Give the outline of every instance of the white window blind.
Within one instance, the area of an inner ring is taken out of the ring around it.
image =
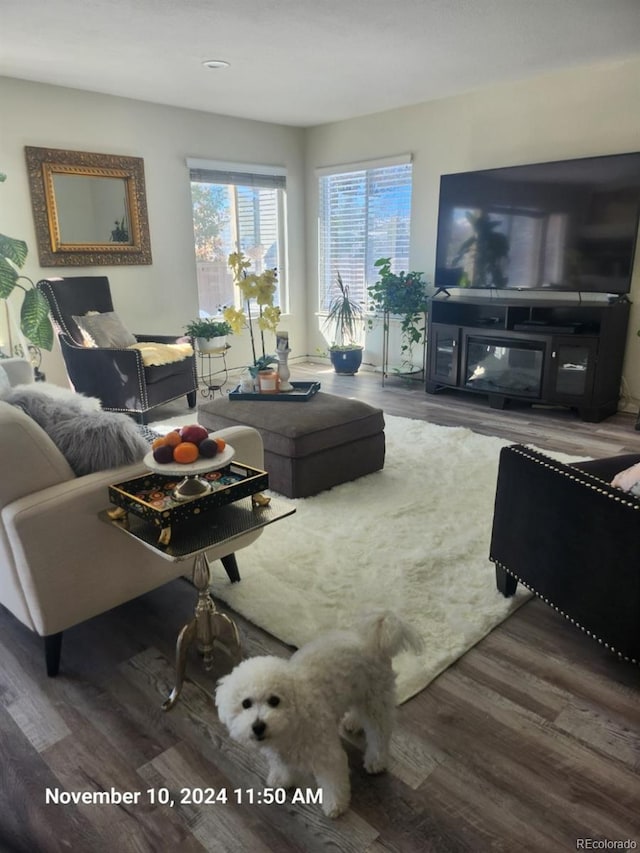
[[[340,172],[319,173],[319,311],[326,312],[338,270],[351,293],[366,309],[368,302],[367,287],[377,279],[377,273],[373,263],[380,257],[391,257],[394,269],[409,269],[410,216],[411,212],[412,167],[411,162],[399,162],[385,165],[346,167]]]
[[[200,314],[215,314],[221,306],[239,304],[239,291],[234,286],[227,260],[230,253],[240,250],[252,261],[252,271],[260,273],[269,268],[276,268],[278,273],[278,290],[273,302],[285,311],[286,279],[285,215],[286,191],[286,173],[281,167],[267,167],[188,160],[192,196]]]

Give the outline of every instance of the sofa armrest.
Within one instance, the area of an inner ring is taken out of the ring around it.
[[[74,479],[75,475],[64,456],[41,427],[18,407],[0,401],[0,473],[0,508],[24,496],[59,483]]]
[[[627,656],[640,659],[640,499],[611,486],[598,477],[519,444],[501,449],[490,550],[490,558],[501,572],[507,572],[611,649]]]
[[[264,470],[264,451],[262,437],[256,429],[248,426],[233,426],[214,431],[211,435],[215,437],[221,437],[234,448],[236,460],[252,467]]]
[[[14,611],[23,622],[41,634],[55,633],[159,585],[179,573],[179,568],[157,556],[153,562],[158,568],[152,575],[149,571],[150,555],[141,546],[99,519],[98,513],[110,507],[107,487],[113,482],[143,473],[146,469],[138,464],[69,480],[23,497],[4,507],[1,514],[3,537],[12,557],[0,569],[0,576],[9,570],[14,576],[10,583],[14,590],[19,588],[28,613]],[[11,608],[11,602],[5,602],[3,590],[0,599]]]

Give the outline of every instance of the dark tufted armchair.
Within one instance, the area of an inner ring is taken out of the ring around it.
[[[626,660],[640,663],[640,498],[609,485],[615,474],[640,461],[640,454],[617,456],[566,465],[520,444],[501,449],[489,559],[495,563],[497,587],[506,596],[513,596],[519,581],[591,637]]]
[[[113,347],[84,347],[82,336],[73,316],[82,316],[93,310],[101,313],[114,311],[108,278],[104,276],[78,276],[40,280],[37,286],[47,300],[59,341],[69,378],[76,391],[100,399],[104,410],[131,413],[141,423],[145,423],[148,411],[186,394],[189,407],[195,407],[197,384],[195,354],[180,361],[154,366],[145,366],[140,352],[132,349]],[[175,343],[178,336],[134,335],[138,342]]]

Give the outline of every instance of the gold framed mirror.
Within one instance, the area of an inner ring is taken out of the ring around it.
[[[73,266],[151,264],[151,254],[143,162],[142,158],[26,146],[25,150],[40,263],[42,267],[55,266]]]

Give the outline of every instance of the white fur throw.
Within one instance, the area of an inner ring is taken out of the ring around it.
[[[62,407],[61,411],[64,412],[65,405],[70,412],[89,412],[101,410],[101,401],[95,397],[90,397],[48,382],[32,383],[15,385],[5,398],[7,402],[20,406],[26,410],[32,398],[44,398],[57,401]]]
[[[134,422],[126,415],[96,409],[94,399],[70,392],[70,397],[54,397],[40,391],[36,385],[15,387],[5,401],[21,408],[46,432],[62,453],[77,476],[117,467],[140,461],[149,448]]]

